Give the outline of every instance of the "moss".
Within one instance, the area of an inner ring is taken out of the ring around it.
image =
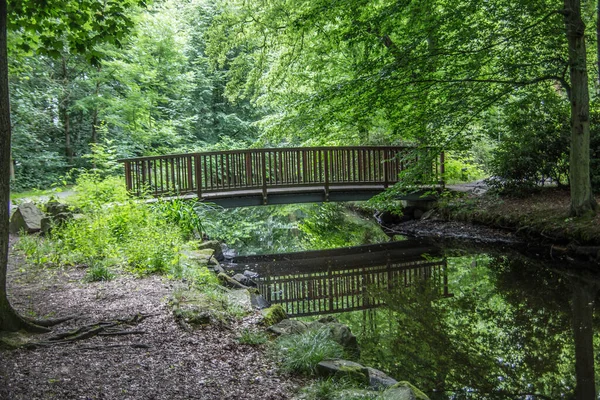
[[[12,350],[20,348],[28,344],[34,340],[34,337],[30,334],[23,332],[2,332],[0,335],[0,350]]]
[[[276,324],[287,318],[287,314],[281,305],[278,304],[262,310],[263,319],[262,324],[268,327]]]
[[[428,396],[420,390],[410,383],[406,381],[403,381],[399,382],[390,388],[391,389],[401,387],[406,387],[410,388],[413,392],[416,400],[430,400]]]

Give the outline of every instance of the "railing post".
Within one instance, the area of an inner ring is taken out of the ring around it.
[[[389,153],[388,149],[387,148],[383,150],[383,158],[384,178],[384,188],[388,189],[389,185],[389,163],[388,161]]]
[[[266,164],[266,160],[265,151],[261,151],[261,161],[262,167],[261,165],[262,184],[263,200],[263,204],[266,205],[267,203],[267,189]]]
[[[324,185],[325,193],[325,201],[329,201],[329,163],[328,150],[324,150],[324,177],[325,181]]]
[[[201,158],[200,154],[195,153],[197,154],[194,154],[194,166],[195,176],[197,188],[197,196],[198,200],[202,199],[202,175]]]
[[[126,187],[128,192],[132,192],[132,182],[131,169],[131,165],[130,161],[126,160],[124,161],[125,175]]]

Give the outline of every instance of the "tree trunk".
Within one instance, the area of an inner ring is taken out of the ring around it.
[[[575,349],[576,389],[575,391],[577,400],[596,400],[594,361],[593,332],[592,326],[594,301],[597,289],[588,285],[582,284],[575,286],[572,297],[572,322],[574,335]]]
[[[0,0],[0,331],[17,331],[23,329],[34,331],[46,331],[48,330],[32,324],[19,317],[10,304],[7,297],[7,275],[9,232],[10,177],[11,163],[11,132],[8,81],[7,36],[7,0]]]
[[[567,37],[571,83],[571,131],[570,164],[571,215],[576,216],[587,214],[596,210],[597,206],[591,187],[590,168],[590,142],[589,99],[587,67],[585,40],[585,25],[581,17],[581,5],[580,0],[564,0],[565,9],[564,13]]]
[[[73,164],[73,158],[74,152],[72,146],[71,140],[70,123],[69,106],[70,96],[68,85],[68,74],[66,57],[63,54],[62,59],[62,67],[63,89],[62,97],[59,103],[61,110],[60,114],[61,114],[63,126],[65,141],[65,155],[67,159],[68,164],[71,165]]]

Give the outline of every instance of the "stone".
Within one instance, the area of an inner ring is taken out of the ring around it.
[[[331,360],[325,360],[318,363],[316,367],[316,371],[318,376],[326,378],[330,377],[341,378],[348,378],[351,380],[366,383],[368,382],[368,370],[362,365],[352,361],[340,359],[333,359]]]
[[[251,303],[254,308],[259,309],[264,309],[270,307],[270,303],[262,296],[259,294],[255,293],[251,293]]]
[[[247,270],[246,269],[243,273],[243,275],[250,279],[254,280],[255,279],[259,277],[259,274],[253,271]]]
[[[209,249],[213,250],[213,255],[217,261],[222,261],[225,259],[223,255],[222,247],[220,242],[215,240],[211,240],[200,243],[198,246],[198,250],[202,250]]]
[[[345,400],[349,399],[356,400],[362,399],[367,400],[379,400],[379,393],[372,390],[364,389],[352,388],[348,388],[350,389],[345,389],[337,391],[333,395],[332,399],[339,400]]]
[[[248,278],[248,277],[243,274],[238,273],[234,275],[233,276],[232,278],[237,281],[246,286],[255,286],[257,285]]]
[[[420,219],[423,220],[428,220],[434,215],[435,211],[435,209],[430,209],[421,215]]]
[[[360,350],[357,338],[346,325],[340,323],[332,317],[326,317],[317,321],[309,323],[308,325],[310,329],[323,329],[325,328],[329,330],[331,334],[331,338],[342,346],[349,353],[354,357],[358,358],[360,355]]]
[[[219,265],[218,261],[213,257],[213,251],[210,249],[205,249],[199,250],[186,251],[182,253],[191,261],[197,264],[205,266],[212,265]]]
[[[237,251],[234,249],[229,248],[226,244],[222,244],[222,248],[223,256],[225,260],[234,260],[237,255]]]
[[[286,319],[287,319],[287,313],[281,305],[277,304],[268,308],[261,310],[261,314],[263,318],[261,322],[264,326],[270,327]]]
[[[369,387],[376,390],[381,390],[386,389],[395,385],[399,382],[397,381],[381,371],[370,367],[367,367]]]
[[[430,400],[428,396],[411,384],[405,381],[401,381],[395,385],[385,390],[381,395],[381,399],[386,400]]]
[[[226,274],[224,273],[219,273],[217,276],[222,285],[232,288],[237,289],[248,289],[248,287],[247,287],[236,280],[235,280]]]
[[[251,298],[251,294],[248,290],[244,289],[237,289],[229,291],[227,294],[229,302],[238,306],[246,312],[250,312],[253,310]]]
[[[54,224],[53,223],[51,217],[47,216],[46,216],[45,217],[41,219],[40,228],[42,234],[44,235],[48,234],[51,230]]]
[[[289,319],[284,319],[279,322],[268,327],[268,331],[277,335],[286,335],[297,334],[305,332],[308,328],[307,324],[301,321]]]
[[[56,216],[56,215],[65,213],[72,214],[69,209],[69,207],[67,204],[61,203],[55,200],[51,200],[45,204],[46,215],[47,214],[51,216]]]
[[[19,233],[23,231],[27,233],[33,233],[41,231],[41,221],[45,214],[33,203],[22,203],[13,214],[10,220],[9,229],[11,233]]]
[[[210,269],[215,273],[217,274],[222,273],[226,273],[225,269],[219,264],[215,265],[212,265],[208,268]]]

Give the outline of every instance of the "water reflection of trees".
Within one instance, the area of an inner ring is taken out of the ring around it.
[[[575,344],[571,327],[571,301],[578,313],[579,323],[591,327],[591,318],[588,288],[581,292],[578,281],[555,270],[544,268],[530,259],[481,256],[448,258],[451,289],[455,296],[447,299],[439,299],[438,288],[432,287],[433,281],[396,293],[378,293],[390,307],[386,310],[372,310],[362,313],[347,314],[339,317],[359,330],[364,361],[385,370],[397,378],[410,380],[429,394],[434,399],[503,399],[512,398],[553,399],[574,397],[575,384],[579,383],[579,398],[594,398],[589,388],[597,378],[590,378],[590,360],[593,365],[593,352],[589,350],[591,345],[591,329],[587,337],[584,331],[577,343],[583,343],[584,361],[577,372],[581,380],[582,373],[587,381],[577,380],[575,374]]]

